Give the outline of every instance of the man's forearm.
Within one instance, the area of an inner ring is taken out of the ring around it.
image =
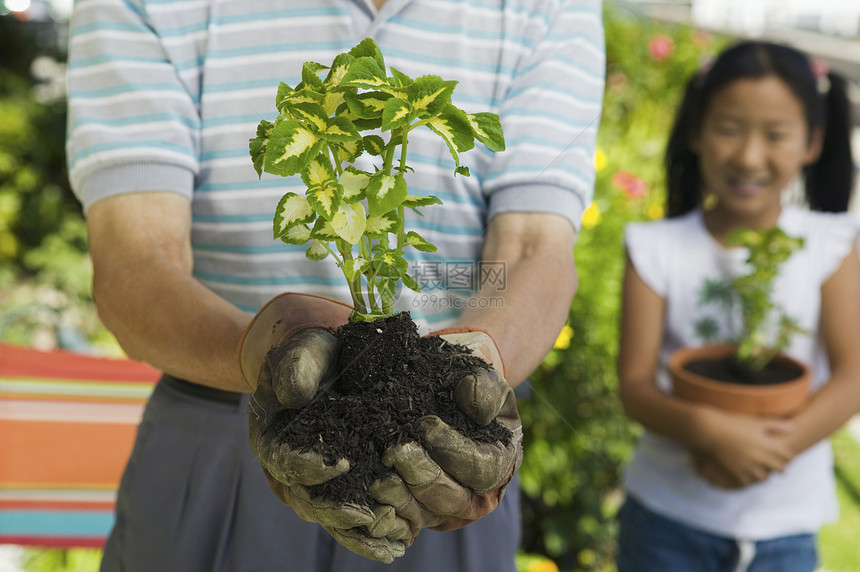
[[[565,219],[551,215],[501,214],[501,224],[491,226],[483,256],[484,260],[506,263],[503,289],[487,284],[476,296],[486,300],[470,305],[457,322],[463,326],[478,327],[487,330],[496,342],[506,365],[508,383],[515,387],[524,381],[538,366],[552,347],[568,316],[569,308],[577,287],[577,277],[573,254],[573,229]]]
[[[247,390],[237,363],[237,345],[250,317],[224,300],[193,278],[190,245],[190,207],[186,198],[172,193],[147,192],[117,196],[96,203],[88,213],[90,248],[94,266],[93,296],[101,319],[130,357],[147,362],[169,374],[203,384],[233,391]]]
[[[96,302],[102,322],[113,332],[123,349],[133,358],[148,362],[168,374],[202,384],[232,391],[248,391],[238,367],[237,346],[249,316],[223,300],[191,277],[165,265],[148,268],[147,272],[130,274],[119,280],[111,280],[95,290]]]

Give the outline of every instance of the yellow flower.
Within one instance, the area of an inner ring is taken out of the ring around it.
[[[527,572],[559,572],[558,566],[551,560],[536,560],[531,563],[527,568]]]
[[[664,209],[662,205],[658,204],[653,204],[648,207],[647,212],[648,217],[653,220],[660,219],[664,218]]]
[[[598,172],[602,170],[607,166],[608,160],[606,155],[601,148],[598,147],[595,152],[594,163],[595,170]]]
[[[581,563],[587,566],[593,565],[596,559],[596,555],[593,551],[589,549],[585,549],[579,553],[579,559]]]
[[[590,229],[597,225],[601,217],[600,209],[593,202],[584,212],[582,218],[582,224],[586,229]]]
[[[18,241],[15,235],[9,231],[4,230],[0,232],[0,257],[8,259],[14,258],[18,252]]]
[[[567,349],[570,345],[570,343],[574,333],[572,327],[566,324],[562,329],[558,336],[553,349]]]

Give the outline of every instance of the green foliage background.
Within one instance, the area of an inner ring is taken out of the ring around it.
[[[719,40],[687,26],[670,26],[643,18],[625,4],[609,4],[605,10],[607,61],[607,84],[598,141],[597,174],[594,204],[586,213],[575,251],[580,284],[568,318],[573,334],[567,349],[555,349],[532,378],[534,395],[520,404],[525,431],[525,457],[520,476],[524,500],[524,551],[548,556],[563,570],[611,570],[615,534],[614,515],[622,497],[618,488],[621,466],[630,455],[637,430],[624,417],[616,395],[616,364],[621,279],[624,265],[623,228],[628,221],[662,217],[664,200],[662,158],[666,139],[685,81],[708,55],[719,47]],[[660,47],[669,53],[661,59]]]
[[[78,350],[117,354],[119,348],[100,324],[93,309],[90,289],[91,271],[87,253],[86,229],[80,205],[71,193],[67,176],[64,149],[66,126],[65,99],[61,96],[62,64],[65,58],[63,24],[50,21],[17,21],[13,16],[0,16],[3,56],[0,67],[0,339],[9,342],[49,347],[59,345]],[[30,73],[35,68],[53,70],[54,77],[36,77]],[[32,66],[37,57],[42,65]]]

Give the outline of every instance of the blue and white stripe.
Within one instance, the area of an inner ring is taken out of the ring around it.
[[[274,99],[279,81],[296,84],[304,61],[327,63],[368,35],[377,41],[389,65],[414,77],[430,73],[459,81],[454,102],[469,112],[492,111],[501,116],[509,149],[496,155],[481,146],[461,157],[473,177],[451,177],[454,165],[444,143],[430,132],[415,132],[409,146],[411,194],[437,194],[445,203],[424,209],[424,217],[411,216],[406,223],[440,248],[436,254],[413,253],[413,260],[478,259],[488,218],[507,211],[557,212],[577,225],[592,193],[594,149],[602,98],[604,58],[600,0],[389,0],[379,14],[364,0],[241,0],[174,1],[170,0],[78,0],[72,18],[68,82],[70,94],[68,153],[72,185],[85,207],[111,195],[142,190],[174,191],[193,200],[192,238],[197,277],[226,299],[250,312],[283,290],[310,291],[349,300],[335,264],[306,261],[302,249],[271,240],[271,216],[279,198],[287,190],[304,191],[300,180],[255,175],[246,148],[259,120],[275,117]],[[399,303],[427,326],[442,327],[457,315],[449,309],[415,307],[414,299],[404,294]]]

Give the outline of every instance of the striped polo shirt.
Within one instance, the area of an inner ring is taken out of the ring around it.
[[[297,84],[305,61],[327,64],[367,36],[377,41],[387,65],[414,77],[431,74],[458,81],[452,102],[469,113],[489,111],[500,115],[507,144],[505,152],[493,153],[480,144],[459,158],[472,177],[453,176],[454,162],[443,140],[424,128],[410,133],[407,181],[412,195],[436,195],[445,203],[424,208],[421,216],[407,210],[406,226],[439,247],[437,253],[409,252],[410,272],[422,286],[422,293],[402,292],[396,309],[409,310],[422,327],[438,328],[450,324],[469,301],[463,295],[490,279],[503,288],[505,268],[490,261],[478,262],[488,220],[502,212],[552,212],[567,217],[576,227],[593,190],[593,155],[603,92],[604,54],[600,0],[389,0],[378,12],[368,0],[77,0],[70,27],[68,157],[72,187],[86,209],[96,201],[121,193],[156,190],[180,193],[191,200],[194,276],[216,293],[249,313],[282,291],[311,292],[349,301],[345,281],[331,258],[319,263],[305,259],[304,248],[272,240],[272,213],[284,192],[305,192],[300,177],[257,176],[247,150],[260,119],[274,120],[278,83]],[[373,171],[370,157],[361,157],[358,167]]]

